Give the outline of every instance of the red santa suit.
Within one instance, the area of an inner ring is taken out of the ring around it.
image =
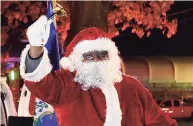
[[[112,53],[118,55],[118,51],[114,43],[109,39],[107,34],[101,30],[97,28],[92,27],[84,30],[77,34],[68,47],[65,56],[61,61],[61,65],[66,70],[51,72],[52,67],[49,61],[48,55],[45,47],[42,59],[39,65],[34,72],[30,73],[25,73],[25,58],[29,50],[29,44],[22,53],[20,69],[21,76],[25,79],[25,84],[32,94],[44,101],[54,106],[54,109],[61,110],[55,112],[60,114],[59,122],[60,120],[60,126],[145,126],[177,126],[176,121],[169,118],[157,105],[152,97],[150,92],[144,88],[142,84],[134,78],[127,76],[123,74],[115,81],[113,85],[102,88],[92,88],[92,87],[87,90],[83,90],[82,84],[74,81],[76,71],[73,66],[75,65],[73,61],[78,60],[71,56],[75,54],[81,57],[83,53],[88,52],[94,50],[108,50],[110,59]],[[117,63],[121,63],[120,61]]]

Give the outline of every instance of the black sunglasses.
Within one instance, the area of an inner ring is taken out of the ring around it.
[[[108,51],[90,51],[82,54],[85,61],[86,60],[93,60],[96,55],[100,60],[108,60],[109,58],[109,56]]]

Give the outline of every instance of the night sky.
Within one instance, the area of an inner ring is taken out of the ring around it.
[[[171,10],[167,13],[170,14],[175,13],[181,11],[191,8],[192,8],[192,10],[189,11],[182,14],[178,14],[171,17],[172,18],[177,18],[179,22],[178,23],[177,33],[171,38],[169,39],[164,35],[162,34],[160,30],[155,29],[153,30],[151,35],[149,38],[145,37],[141,39],[136,36],[137,35],[130,33],[131,29],[127,29],[127,30],[121,33],[121,35],[113,39],[118,47],[121,53],[121,56],[172,56],[193,56],[193,6],[193,1],[190,2],[174,2],[176,3],[171,6]]]

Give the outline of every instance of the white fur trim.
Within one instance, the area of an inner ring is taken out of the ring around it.
[[[20,116],[27,117],[32,116],[29,112],[29,104],[30,106],[29,102],[30,104],[31,93],[25,85],[24,83],[20,97],[18,109],[18,116]],[[26,92],[26,97],[25,95]]]
[[[78,42],[78,43],[74,48],[72,53],[78,53],[83,54],[83,53],[95,50],[100,50],[98,51],[102,50],[113,51],[110,49],[116,48],[117,51],[117,49],[114,42],[108,38],[100,37],[102,38],[98,38],[95,40],[85,40]]]
[[[114,86],[113,85],[104,89],[102,89],[103,94],[105,95],[106,103],[106,108],[107,106],[106,113],[106,119],[104,125],[105,126],[121,126],[122,114],[122,112],[120,106],[118,94]]]
[[[27,55],[30,48],[30,45],[27,45],[25,49],[22,51],[20,65],[20,73],[22,78],[29,81],[37,82],[44,78],[47,74],[51,72],[52,68],[52,66],[49,59],[48,54],[48,52],[46,48],[44,47],[43,57],[42,58],[41,62],[40,62],[38,67],[34,70],[35,71],[31,73],[27,73],[25,72],[26,68],[25,64],[26,56]]]
[[[16,116],[17,115],[14,102],[13,100],[13,96],[11,91],[9,87],[6,82],[6,77],[0,77],[1,82],[0,83],[0,88],[1,92],[5,93],[5,100],[4,100],[6,112],[7,112],[7,117],[12,116]]]
[[[69,69],[69,68],[72,64],[70,60],[69,61],[68,57],[63,57],[60,61],[60,66],[64,69]]]

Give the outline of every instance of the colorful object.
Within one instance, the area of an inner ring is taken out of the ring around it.
[[[36,104],[35,102],[36,107],[35,112],[34,116],[35,114],[34,126],[58,126],[58,123],[55,112],[54,111],[52,106],[43,101],[39,99],[36,99]]]
[[[53,70],[58,70],[59,68],[59,59],[60,61],[59,52],[58,41],[57,37],[57,33],[56,28],[54,24],[54,18],[53,18],[49,20],[53,20],[53,23],[50,24],[50,35],[48,39],[48,41],[45,46],[47,48],[48,52],[49,58],[53,67]],[[52,1],[48,1],[48,6],[47,17],[50,17],[53,13]]]

